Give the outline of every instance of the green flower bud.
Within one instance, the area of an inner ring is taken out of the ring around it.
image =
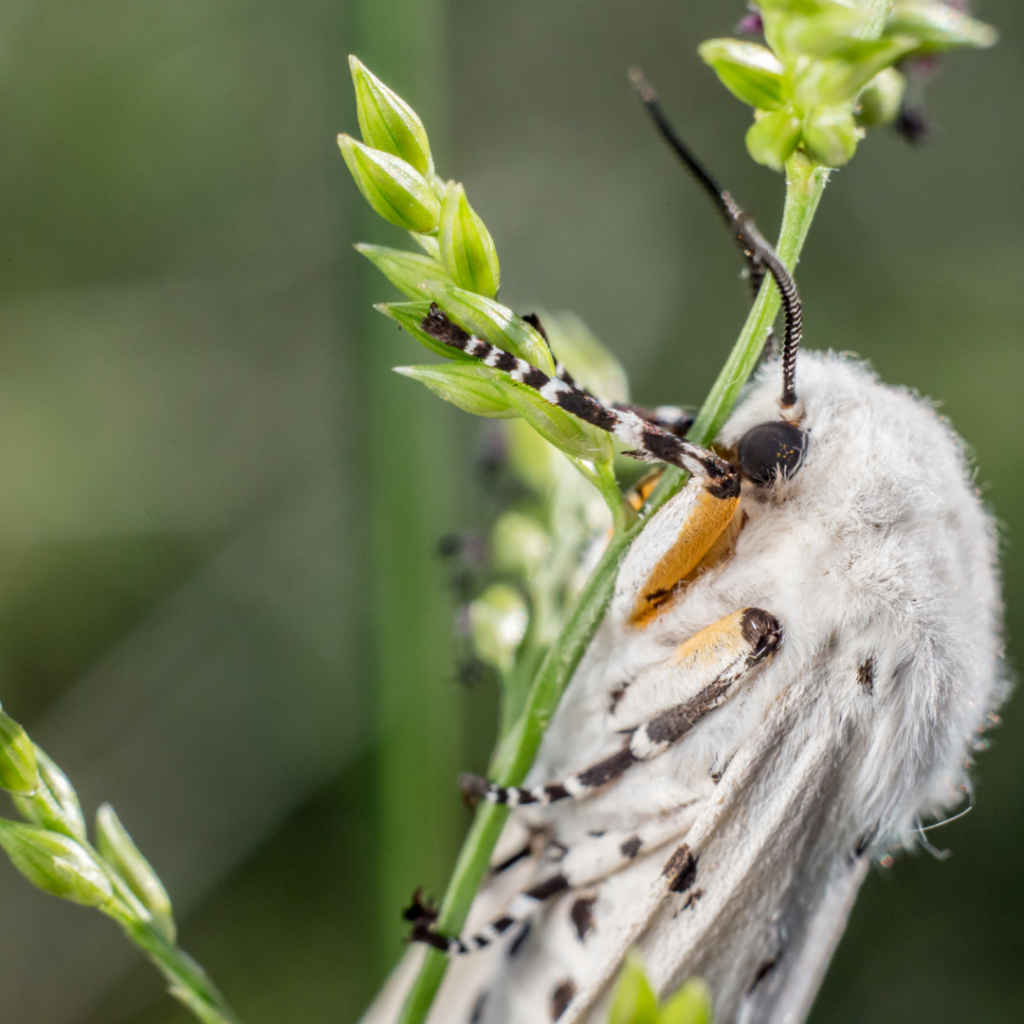
[[[349,55],[349,64],[355,89],[358,118],[363,141],[370,147],[397,156],[412,166],[421,174],[428,177],[434,172],[427,135],[421,120],[410,106],[368,70],[354,55]]]
[[[542,322],[547,332],[553,354],[567,366],[577,381],[605,403],[629,401],[628,379],[622,366],[611,352],[592,333],[583,321],[575,314],[562,312],[558,314],[542,314]]]
[[[713,1012],[710,993],[705,983],[698,978],[691,978],[672,996],[663,1004],[658,1013],[657,1024],[712,1024]]]
[[[347,135],[338,135],[338,143],[347,165],[358,187],[370,205],[380,216],[402,228],[420,233],[434,231],[439,226],[440,202],[427,181],[413,166],[396,156],[364,145]]]
[[[39,787],[40,781],[36,761],[34,745],[21,725],[0,710],[0,788],[19,794],[32,793]]]
[[[46,829],[61,833],[71,838],[86,842],[86,825],[75,790],[64,773],[39,747],[35,745],[35,754],[41,785],[30,795],[16,795],[13,800],[19,811],[26,819]]]
[[[520,414],[510,405],[502,391],[502,386],[509,387],[500,377],[500,372],[478,363],[464,363],[423,365],[394,367],[395,372],[419,381],[443,399],[474,415],[490,418],[513,418]]]
[[[870,19],[870,9],[866,6],[856,6],[833,2],[818,2],[813,13],[777,12],[768,19],[772,21],[772,38],[779,44],[779,52],[793,55],[830,56],[846,49],[852,42],[865,33]]]
[[[509,459],[515,475],[529,488],[543,496],[550,496],[557,488],[566,464],[557,451],[520,418],[505,425],[509,443]]]
[[[918,41],[921,51],[925,52],[963,47],[987,48],[998,42],[998,32],[994,27],[970,17],[945,3],[920,0],[898,0],[893,5],[885,29],[886,34],[893,35],[897,34],[912,36]]]
[[[370,260],[381,273],[404,294],[413,300],[426,297],[421,285],[426,280],[451,283],[450,277],[442,264],[427,255],[388,248],[383,246],[362,243],[354,245],[356,249]]]
[[[0,819],[0,841],[17,870],[40,889],[53,895],[89,906],[101,906],[112,899],[113,893],[111,882],[101,867],[82,845],[65,835],[34,826]]]
[[[484,662],[502,672],[509,672],[514,664],[515,654],[526,633],[528,622],[528,609],[523,599],[515,588],[506,584],[497,583],[491,585],[469,606],[470,634],[475,654]]]
[[[761,115],[748,130],[745,139],[748,151],[755,161],[776,171],[782,171],[786,161],[792,154],[800,141],[802,130],[801,121],[790,111],[778,111]]]
[[[554,365],[549,348],[537,331],[510,310],[494,300],[451,285],[435,282],[425,282],[425,289],[451,319],[465,330],[529,362],[550,375],[554,375]]]
[[[728,38],[710,39],[701,44],[698,51],[702,59],[711,66],[725,86],[741,101],[759,109],[776,110],[782,107],[785,102],[783,75],[784,67],[771,50],[757,44]]]
[[[859,94],[855,115],[857,123],[863,126],[890,124],[898,115],[905,91],[906,81],[903,75],[894,68],[887,68],[874,77]]]
[[[655,996],[648,981],[642,961],[636,952],[628,954],[613,994],[607,1024],[657,1024],[657,1005]]]
[[[549,536],[543,525],[533,517],[516,512],[507,512],[498,519],[493,531],[491,545],[497,567],[503,571],[514,573],[528,580],[541,570],[550,555],[551,545]]]
[[[98,809],[96,821],[99,852],[106,862],[127,885],[150,914],[154,925],[171,944],[175,942],[176,931],[170,899],[160,880],[150,865],[137,848],[110,804],[104,804]]]
[[[448,181],[441,207],[440,248],[442,259],[450,277],[457,285],[472,292],[492,298],[497,294],[500,280],[499,262],[492,238],[483,222],[467,202],[463,185]]]
[[[420,325],[430,309],[430,302],[426,301],[400,303],[383,303],[375,305],[374,308],[395,321],[421,344],[432,352],[447,359],[465,362],[479,363],[479,361],[461,350],[438,341],[423,331]]]
[[[824,166],[833,167],[843,166],[853,155],[859,141],[864,136],[864,130],[857,127],[851,111],[845,105],[838,107],[820,107],[811,111],[804,125],[802,147],[813,159]]]
[[[808,61],[794,78],[794,100],[805,109],[820,106],[835,106],[852,101],[863,87],[880,72],[893,64],[916,48],[916,41],[907,35],[877,40],[856,40],[845,47],[841,57]]]

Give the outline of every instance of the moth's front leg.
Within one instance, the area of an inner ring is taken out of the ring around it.
[[[541,881],[515,895],[505,910],[473,934],[455,937],[443,935],[433,929],[434,913],[416,901],[405,914],[413,923],[411,940],[425,943],[450,954],[466,954],[487,947],[507,933],[516,925],[528,919],[543,905],[566,892],[592,885],[621,870],[639,857],[657,850],[686,833],[695,819],[699,808],[698,800],[670,814],[647,822],[634,829],[610,832],[578,842],[565,852],[557,869]]]
[[[530,804],[547,804],[565,799],[585,796],[610,783],[635,764],[658,756],[680,740],[697,724],[728,697],[732,688],[756,666],[775,652],[782,640],[782,627],[774,616],[759,608],[745,608],[718,620],[681,645],[659,668],[659,674],[670,681],[674,692],[685,696],[676,704],[659,711],[631,730],[624,746],[615,753],[560,781],[528,788],[499,786],[473,775],[463,775],[459,782],[467,796],[515,807]]]

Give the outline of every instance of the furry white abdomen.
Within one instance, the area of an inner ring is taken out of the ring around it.
[[[681,642],[740,607],[760,607],[777,617],[785,633],[781,649],[678,744],[656,759],[632,766],[624,776],[589,798],[518,812],[510,830],[527,821],[547,827],[553,839],[571,849],[599,832],[627,830],[692,804],[700,815],[696,898],[671,895],[640,940],[654,981],[667,991],[693,973],[704,975],[715,995],[717,1020],[802,1020],[871,855],[914,841],[916,821],[957,803],[966,784],[964,764],[974,738],[1004,694],[995,531],[971,482],[959,439],[929,405],[903,390],[883,387],[865,367],[840,356],[803,353],[797,381],[810,440],[806,461],[797,476],[761,492],[745,485],[739,513],[745,520],[732,557],[691,584],[644,630],[607,618],[581,664],[548,732],[528,784],[557,780],[622,747],[622,731],[679,702],[668,675],[654,686],[629,687],[640,674],[656,672]],[[465,1008],[468,991],[488,993],[478,1012],[479,1024],[539,1024],[552,1019],[552,994],[567,983],[579,992],[606,982],[619,933],[661,872],[670,844],[589,888],[594,924],[581,939],[569,916],[576,892],[541,911],[514,956],[497,955],[484,975],[470,956],[454,966],[443,991]],[[748,428],[778,418],[779,368],[769,363],[754,382],[718,440],[731,449]],[[526,864],[516,874],[519,885],[551,873],[552,863]],[[471,925],[500,911],[487,890],[478,899]],[[462,1024],[442,996],[430,1021]],[[741,788],[729,784],[736,763],[747,773]],[[604,1014],[600,1000],[584,1019],[598,1024]],[[641,557],[646,532],[628,557]]]

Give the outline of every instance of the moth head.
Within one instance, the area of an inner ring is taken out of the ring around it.
[[[799,470],[804,460],[808,444],[808,434],[791,421],[781,419],[756,425],[745,432],[738,445],[738,462],[743,476],[758,486],[766,486],[780,479],[784,480],[791,479]]]

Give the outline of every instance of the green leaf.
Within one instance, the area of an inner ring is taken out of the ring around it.
[[[767,110],[777,110],[785,104],[785,96],[782,64],[771,50],[754,43],[728,38],[710,39],[701,44],[698,51],[702,59],[711,66],[725,86],[741,101],[757,108]]]
[[[612,997],[608,1020],[608,1024],[657,1024],[657,1005],[655,996],[648,981],[642,961],[636,953],[630,953],[627,957]]]
[[[519,415],[541,436],[569,456],[595,463],[610,461],[614,455],[610,437],[606,432],[590,425],[542,398],[534,389],[513,381],[509,374],[475,362],[394,368],[397,372],[420,381],[444,399],[475,415],[491,418],[510,418]]]
[[[354,55],[349,55],[349,65],[355,89],[358,118],[363,141],[370,147],[399,157],[425,176],[433,175],[433,166],[427,134],[421,120],[412,108],[365,67]]]
[[[347,135],[338,135],[338,143],[347,165],[358,187],[369,204],[380,216],[402,228],[420,233],[435,231],[439,225],[440,202],[426,179],[410,164],[396,156],[364,145]]]
[[[170,943],[175,943],[176,931],[170,899],[162,883],[149,863],[137,848],[110,804],[104,804],[98,809],[96,821],[99,852],[110,867],[120,876],[151,915],[154,925]]]
[[[110,880],[86,849],[68,836],[31,825],[22,824],[0,819],[0,841],[17,870],[36,886],[52,895],[85,905],[101,906],[113,898],[113,890]]]
[[[907,35],[915,38],[923,52],[963,47],[986,48],[998,42],[998,32],[994,27],[973,18],[942,2],[924,2],[920,0],[898,0],[892,7],[885,29],[887,35]]]
[[[672,996],[660,1008],[657,1019],[657,1024],[711,1024],[713,1016],[710,992],[702,979],[691,978]]]
[[[621,364],[607,347],[594,335],[583,321],[573,313],[562,312],[557,314],[541,313],[541,321],[547,333],[553,355],[567,367],[578,382],[603,402],[629,402],[628,378]]]
[[[514,418],[520,413],[511,405],[500,389],[503,382],[500,372],[476,362],[468,363],[394,367],[395,372],[419,381],[445,400],[472,414],[489,418]]]
[[[451,279],[459,286],[472,292],[492,298],[496,295],[500,281],[500,268],[493,240],[482,220],[468,203],[463,186],[454,182],[447,182],[441,208],[440,245],[441,257]]]
[[[821,107],[811,111],[804,125],[802,147],[813,159],[824,166],[831,167],[843,166],[853,155],[860,139],[864,134],[863,129],[857,127],[851,111],[845,105],[840,107]]]
[[[4,712],[0,711],[0,787],[14,793],[25,794],[34,792],[41,784],[37,766],[34,746],[23,727]]]
[[[748,130],[745,139],[747,148],[754,161],[780,172],[784,170],[785,161],[791,156],[800,141],[802,130],[801,121],[790,111],[777,111],[760,116]]]
[[[526,604],[518,590],[508,584],[496,583],[491,585],[469,606],[470,634],[475,654],[484,662],[504,673],[510,672],[514,664],[515,654],[525,635],[528,623],[528,612]]]
[[[30,795],[15,795],[13,800],[20,813],[28,820],[49,830],[60,832],[70,837],[84,842],[86,838],[86,825],[75,790],[64,773],[39,747],[35,745],[35,754],[41,785]]]
[[[890,67],[881,72],[867,84],[858,96],[855,114],[857,124],[865,126],[890,124],[898,115],[906,87],[906,79],[899,71]]]
[[[450,277],[442,264],[428,255],[363,243],[355,244],[355,249],[368,258],[382,274],[404,294],[412,299],[425,298],[426,294],[421,286],[424,281],[435,281],[451,283]]]
[[[430,309],[430,301],[401,303],[383,303],[373,306],[376,310],[394,320],[416,340],[432,352],[444,358],[464,362],[480,363],[474,357],[453,346],[447,345],[435,339],[422,330],[421,324]]]
[[[465,330],[488,341],[537,367],[550,375],[554,376],[554,365],[548,346],[537,331],[506,307],[493,300],[458,287],[437,282],[425,282],[425,289],[451,319]]]

